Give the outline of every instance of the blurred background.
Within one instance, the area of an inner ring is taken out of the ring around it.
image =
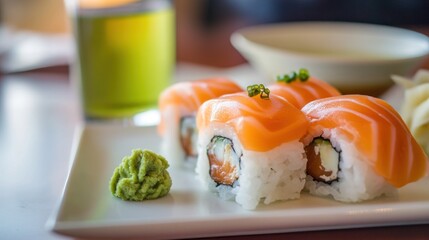
[[[239,28],[251,25],[280,22],[309,21],[339,21],[371,23],[403,27],[408,28],[428,34],[427,27],[429,23],[429,1],[421,0],[267,0],[263,1],[253,0],[182,0],[176,2],[178,30],[178,54],[179,60],[196,61],[207,64],[225,67],[234,65],[243,61],[229,42],[229,37],[233,31]]]
[[[229,39],[232,32],[246,26],[267,23],[317,20],[330,21],[341,21],[371,23],[395,26],[411,29],[429,35],[429,1],[425,0],[267,0],[263,1],[253,0],[178,0],[174,1],[176,11],[177,37],[177,62],[187,62],[222,68],[234,66],[246,62],[232,46]],[[9,73],[54,66],[66,66],[73,56],[70,46],[70,29],[63,0],[0,0],[0,72]]]
[[[74,58],[70,25],[63,0],[0,0],[0,170],[0,191],[4,194],[0,198],[0,211],[4,220],[0,222],[0,239],[57,239],[61,238],[46,230],[44,226],[53,209],[62,194],[71,162],[69,156],[74,156],[75,130],[82,119],[77,95],[72,89],[68,74],[69,64]],[[243,27],[266,23],[320,20],[357,22],[383,24],[411,29],[429,35],[429,0],[175,0],[177,39],[177,51],[176,55],[178,63],[190,63],[222,69],[232,68],[228,75],[244,78],[254,73],[244,69],[240,72],[234,67],[246,62],[230,43],[231,32]],[[290,235],[302,239],[326,237],[330,239],[339,236],[360,236],[372,239],[387,237],[398,239],[407,235],[407,239],[427,239],[427,224],[420,227],[397,227],[358,231],[345,230],[338,232],[309,235]],[[182,68],[182,72],[174,77],[189,80],[190,75],[195,79],[200,75],[208,74],[205,68],[200,73],[194,68],[190,71]],[[429,69],[429,62],[424,66]]]

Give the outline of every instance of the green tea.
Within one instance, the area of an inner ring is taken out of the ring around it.
[[[174,13],[171,7],[150,11],[134,12],[126,14],[122,13],[90,14],[77,14],[77,45],[79,58],[80,84],[84,111],[86,116],[90,118],[111,118],[128,117],[156,106],[158,97],[161,91],[169,85],[174,68],[175,60],[175,46]]]

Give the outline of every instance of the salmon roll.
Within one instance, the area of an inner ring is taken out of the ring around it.
[[[372,199],[384,195],[396,195],[397,189],[407,184],[418,180],[428,174],[428,158],[411,134],[401,117],[388,103],[380,99],[368,96],[358,95],[344,95],[316,100],[304,106],[302,110],[307,117],[310,123],[308,134],[303,138],[307,159],[307,179],[305,189],[312,194],[322,196],[331,196],[338,201],[349,202],[357,202]]]
[[[165,90],[161,93],[158,104],[161,117],[160,123],[158,127],[158,131],[162,138],[161,151],[172,167],[182,167],[194,169],[196,164],[197,156],[197,133],[195,116],[201,104],[210,99],[216,98],[225,94],[243,91],[242,88],[231,80],[226,78],[210,78],[193,81],[176,83]]]
[[[279,76],[276,83],[272,84],[268,86],[272,94],[278,95],[284,98],[300,110],[305,105],[311,101],[323,98],[337,96],[341,94],[337,89],[326,82],[309,75],[308,71],[304,69],[300,69],[297,73],[295,72],[288,75]]]
[[[199,152],[196,170],[201,181],[210,191],[215,192],[224,200],[234,200],[245,209],[255,209],[261,200],[266,204],[279,200],[295,199],[300,197],[300,193],[305,183],[305,170],[306,164],[303,144],[299,141],[307,131],[308,123],[303,113],[278,95],[270,95],[266,98],[257,96],[250,97],[247,93],[243,92],[223,96],[206,102],[200,107],[197,117],[197,125],[199,129],[199,136],[198,140]]]

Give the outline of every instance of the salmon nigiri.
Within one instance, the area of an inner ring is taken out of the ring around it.
[[[291,103],[296,107],[300,109],[305,105],[311,101],[323,98],[337,96],[341,94],[337,89],[326,82],[309,75],[308,71],[304,69],[300,69],[297,74],[294,71],[291,75],[287,75],[280,77],[277,82],[268,86],[272,94],[278,95],[284,98]]]
[[[200,107],[197,117],[197,125],[199,129],[198,145],[200,146],[196,171],[205,185],[211,190],[218,193],[222,199],[234,199],[246,209],[254,209],[262,198],[266,204],[279,200],[298,198],[304,185],[306,160],[305,162],[303,145],[299,140],[306,134],[308,123],[303,113],[284,99],[275,95],[270,95],[266,98],[255,96],[250,97],[247,93],[241,93],[229,94],[206,102]]]
[[[210,99],[216,98],[225,94],[243,91],[242,88],[231,80],[226,78],[210,78],[193,81],[177,83],[164,90],[159,99],[158,103],[161,116],[161,120],[157,130],[163,138],[162,146],[161,146],[163,154],[173,166],[186,166],[191,168],[195,167],[197,152],[196,142],[197,136],[197,131],[195,121],[195,116],[201,104]]]
[[[384,194],[388,195],[395,193],[396,189],[421,178],[428,174],[428,158],[411,134],[401,117],[388,103],[380,99],[368,96],[358,95],[345,95],[316,100],[304,106],[302,110],[310,121],[309,133],[304,139],[308,161],[307,166],[308,179],[306,187],[312,193],[320,195],[332,195],[336,200],[354,202],[373,198]]]

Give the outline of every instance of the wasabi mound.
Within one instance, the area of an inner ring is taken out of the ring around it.
[[[160,155],[148,150],[136,149],[132,151],[132,155],[124,157],[121,164],[116,168],[110,181],[110,190],[113,195],[124,200],[139,201],[159,198],[165,196],[170,190],[172,183],[171,177],[167,171],[169,165],[166,159]]]

